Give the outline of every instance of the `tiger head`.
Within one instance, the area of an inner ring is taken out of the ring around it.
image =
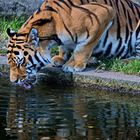
[[[52,14],[52,10],[51,8],[46,6],[47,1],[44,1],[44,4],[27,19],[27,20],[18,31],[19,32],[12,31],[11,29],[7,29],[7,33],[9,37],[9,39],[7,47],[7,52],[8,62],[10,66],[10,81],[15,83],[19,83],[20,81],[24,81],[25,79],[29,79],[30,75],[36,74],[42,67],[51,62],[50,49],[50,47],[56,44],[60,45],[61,41],[57,36],[55,29],[55,23]],[[47,12],[46,13],[46,8],[47,8]]]
[[[32,28],[29,34],[15,32],[10,29],[7,29],[7,33],[10,38],[9,39],[7,47],[7,51],[8,63],[10,67],[10,81],[18,84],[27,79],[29,79],[30,76],[34,75],[44,66],[50,62],[51,61],[46,58],[44,58],[38,50],[38,38],[35,38],[36,35],[37,37],[37,33],[36,29]],[[24,38],[28,38],[28,41],[24,40]],[[30,41],[31,40],[33,41]]]

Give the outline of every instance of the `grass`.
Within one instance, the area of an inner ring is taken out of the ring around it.
[[[8,52],[7,51],[6,49],[0,49],[0,55],[4,55]]]
[[[131,74],[140,75],[140,60],[135,60],[135,59],[133,60],[125,61],[118,59],[102,59],[97,68],[98,69],[102,69],[110,71],[120,72],[128,74]],[[10,28],[16,31],[18,31],[18,30],[22,25],[25,21],[25,17],[12,17],[8,18],[4,17],[0,17],[0,42],[6,41],[8,38],[6,31],[8,27],[9,28]],[[56,54],[58,54],[58,50],[56,46],[55,48],[52,48],[52,52],[51,50],[53,57]],[[6,52],[6,50],[5,50],[0,47],[0,54],[5,54]]]
[[[19,31],[18,30],[22,25],[25,21],[25,17],[7,17],[9,18],[4,17],[0,17],[0,55],[5,55],[6,53],[6,43],[8,39],[7,30],[7,28],[10,28],[15,31]]]
[[[10,28],[16,31],[20,28],[25,21],[25,17],[12,17],[8,18],[4,17],[0,17],[0,39],[2,40],[6,40],[8,37],[6,32],[8,27],[9,28]]]
[[[102,69],[110,71],[120,72],[128,74],[140,75],[140,60],[136,59],[128,60],[112,59],[103,59],[102,61],[101,59],[100,65],[99,63],[98,69]]]

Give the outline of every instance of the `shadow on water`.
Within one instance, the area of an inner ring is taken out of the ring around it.
[[[64,87],[60,87],[39,85],[35,87],[31,90],[25,90],[19,87],[14,87],[9,84],[8,80],[0,78],[0,140],[96,140],[136,140],[140,140],[140,97],[132,95],[125,95],[114,93],[103,92],[98,90],[90,89],[79,89]]]

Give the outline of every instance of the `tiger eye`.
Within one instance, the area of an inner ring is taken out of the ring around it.
[[[28,52],[26,51],[24,51],[24,55],[27,56],[28,54]]]
[[[19,52],[18,51],[14,51],[15,56],[16,55],[19,55]]]

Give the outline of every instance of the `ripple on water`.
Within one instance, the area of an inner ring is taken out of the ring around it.
[[[27,91],[19,87],[13,87],[8,81],[4,79],[0,79],[0,98],[0,130],[4,133],[0,133],[0,139],[5,140],[7,137],[13,139],[17,139],[17,140],[21,138],[27,140],[44,140],[48,139],[53,140],[60,140],[64,139],[68,140],[87,140],[100,139],[104,140],[109,139],[109,140],[116,139],[124,139],[126,138],[134,140],[140,138],[140,98],[137,96],[125,96],[115,93],[104,92],[97,90],[91,89],[79,89],[63,87],[46,86],[40,85],[32,89]]]

